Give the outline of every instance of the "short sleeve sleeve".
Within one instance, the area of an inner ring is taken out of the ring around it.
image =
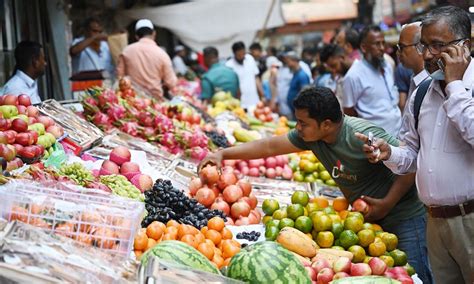
[[[309,147],[303,139],[299,137],[297,131],[294,129],[290,131],[287,136],[290,142],[296,147],[303,150],[309,150]]]
[[[213,88],[211,83],[207,77],[203,77],[201,81],[201,88],[202,90],[201,99],[210,99],[212,96],[213,92]]]

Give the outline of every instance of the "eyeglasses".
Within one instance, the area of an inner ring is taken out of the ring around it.
[[[399,52],[403,52],[403,49],[411,46],[417,46],[419,43],[410,44],[406,45],[402,43],[400,43],[396,45]]]
[[[465,40],[468,40],[465,38],[461,38],[463,39],[459,39],[451,41],[447,43],[439,43],[427,44],[419,43],[415,46],[417,50],[421,55],[427,48],[432,55],[437,55],[444,51],[447,47],[453,44],[457,44],[456,45],[462,41],[464,41],[460,44],[463,44]]]

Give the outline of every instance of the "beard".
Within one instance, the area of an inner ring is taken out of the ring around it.
[[[384,63],[385,61],[383,56],[379,57],[375,57],[370,54],[367,54],[367,58],[366,58],[368,62],[376,68],[380,68]]]

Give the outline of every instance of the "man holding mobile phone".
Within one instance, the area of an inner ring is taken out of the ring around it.
[[[382,139],[376,140],[372,146],[368,146],[368,136],[357,134],[355,135],[366,143],[363,147],[369,160],[376,163],[382,160],[394,173],[404,174],[416,171],[416,180],[420,199],[428,209],[427,238],[429,256],[436,283],[474,283],[474,100],[473,96],[474,82],[474,62],[470,56],[471,39],[471,22],[468,13],[460,8],[449,6],[445,6],[431,11],[422,22],[421,40],[417,48],[423,55],[425,66],[432,79],[427,87],[424,98],[416,109],[418,91],[411,97],[406,114],[409,120],[404,146],[397,147],[389,145]],[[381,153],[373,153],[378,148]]]

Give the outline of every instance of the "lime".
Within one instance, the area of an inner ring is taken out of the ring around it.
[[[381,234],[381,238],[384,243],[385,243],[387,250],[388,251],[392,251],[396,249],[398,244],[398,239],[396,235],[392,233],[384,233],[386,234]]]
[[[368,264],[368,262],[374,257],[368,256],[365,257],[363,262]]]
[[[315,171],[312,173],[315,179],[319,179],[319,172]]]
[[[329,248],[333,245],[334,241],[334,236],[331,232],[327,231],[323,231],[325,232],[318,232],[316,240],[316,243],[322,248]]]
[[[295,228],[299,230],[304,233],[308,233],[311,232],[312,228],[312,222],[310,218],[306,216],[301,216],[297,218],[295,222]]]
[[[262,219],[263,224],[266,224],[273,219],[272,216],[264,216]]]
[[[357,234],[359,238],[359,244],[363,247],[367,247],[372,243],[373,243],[375,239],[375,235],[373,231],[369,229],[364,229],[360,231]]]
[[[383,255],[378,257],[385,262],[388,267],[393,267],[394,265],[394,260],[391,256]]]
[[[271,226],[274,226],[278,228],[280,220],[274,219],[270,220],[265,224],[266,229],[267,228]]]
[[[263,201],[262,208],[263,212],[267,215],[271,215],[277,210],[280,208],[278,201],[274,199],[267,199]]]
[[[304,207],[300,204],[290,204],[287,208],[287,217],[293,220],[295,220],[299,217],[304,215]]]
[[[346,218],[352,217],[356,217],[361,219],[362,221],[363,222],[364,222],[364,218],[363,214],[359,212],[358,212],[353,211],[349,212]]]
[[[326,181],[330,179],[331,179],[331,177],[328,171],[324,170],[325,171],[321,171],[319,174],[320,178],[324,181]]]
[[[294,221],[292,219],[286,218],[284,218],[280,220],[279,226],[278,226],[280,230],[284,228],[285,227],[294,227]]]
[[[335,246],[330,247],[333,249],[344,251],[344,248],[343,247],[334,245]]]
[[[311,153],[307,155],[307,159],[311,162],[313,163],[317,163],[318,161],[317,157],[313,154],[315,153]]]
[[[299,204],[303,206],[305,206],[308,204],[309,200],[309,196],[307,192],[300,190],[296,190],[292,195],[291,200],[292,204]]]
[[[368,250],[370,256],[379,256],[383,255],[386,251],[386,247],[384,243],[382,242],[374,242],[369,245]]]
[[[309,214],[310,214],[315,211],[320,210],[319,206],[315,203],[308,203],[306,206],[306,208]]]
[[[275,226],[269,226],[271,227],[267,227],[265,233],[265,237],[267,241],[274,241],[277,237],[279,233],[279,228]]]
[[[312,174],[309,174],[305,176],[304,181],[305,182],[312,183],[316,181],[316,180]]]
[[[334,246],[342,247],[341,244],[340,239],[336,239],[334,243]]]
[[[318,168],[318,172],[321,172],[326,170],[322,163],[318,162],[317,164]]]
[[[301,172],[297,171],[295,173],[294,171],[293,177],[294,181],[299,182],[303,182],[305,177],[304,176]]]
[[[336,214],[336,212],[332,206],[329,206],[323,209],[323,211],[324,213],[329,214]]]
[[[366,254],[364,248],[358,245],[354,245],[352,246],[347,250],[353,254],[353,257],[352,262],[357,263],[365,262],[364,261]]]
[[[403,266],[407,264],[407,257],[406,253],[398,249],[396,249],[392,251],[391,250],[390,255],[394,261],[394,266]]]
[[[359,241],[358,236],[353,231],[349,230],[344,230],[340,235],[339,237],[340,245],[346,249],[354,245],[357,245]]]
[[[327,179],[325,183],[330,186],[337,186],[336,182],[332,179],[329,179],[328,181]]]
[[[280,220],[287,217],[287,213],[286,209],[279,209],[274,212],[273,213],[273,219]]]
[[[324,181],[321,179],[319,178],[317,179],[313,182],[320,184],[324,184]]]
[[[317,164],[309,161],[306,163],[305,163],[303,168],[302,168],[305,173],[312,173],[318,170],[318,168]]]
[[[344,220],[344,229],[346,230],[350,230],[356,233],[363,229],[363,222],[360,218],[354,217],[349,217]]]
[[[414,268],[408,263],[404,266],[404,267],[407,272],[409,275],[410,276],[414,275],[416,272]]]
[[[337,214],[329,214],[328,216],[330,217],[333,223],[341,223],[341,224],[343,223],[341,217]]]
[[[341,223],[337,223],[333,222],[332,224],[332,228],[331,231],[336,238],[339,238],[340,235],[344,229],[343,225]]]
[[[330,217],[326,215],[317,215],[312,218],[313,224],[313,228],[317,231],[319,232],[324,231],[328,231],[332,229],[332,221]]]

